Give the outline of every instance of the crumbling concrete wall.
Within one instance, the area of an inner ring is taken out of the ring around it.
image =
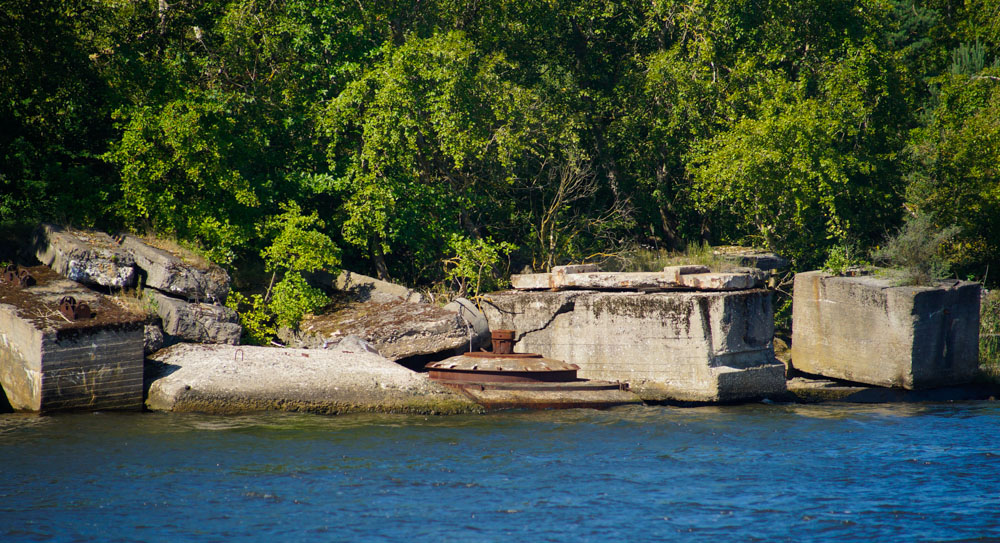
[[[977,283],[950,281],[934,287],[893,287],[889,280],[872,276],[841,277],[816,271],[797,274],[794,282],[791,366],[804,372],[874,385],[910,389],[931,388],[970,382],[978,368],[978,347],[980,287]]]
[[[770,292],[762,289],[731,292],[662,292],[654,293],[582,291],[509,291],[487,295],[483,308],[492,329],[517,329],[516,352],[532,352],[579,365],[581,378],[626,382],[643,400],[671,400],[705,402],[743,401],[780,394],[785,391],[784,367],[772,356],[773,312]]]

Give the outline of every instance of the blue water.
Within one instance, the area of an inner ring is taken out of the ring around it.
[[[237,417],[167,414],[79,414],[47,417],[0,414],[0,541],[608,541],[1000,541],[1000,403],[851,406],[760,405],[702,408],[632,407],[603,411],[581,410],[503,413],[485,416],[427,417],[368,415],[333,417],[298,414],[266,414]]]

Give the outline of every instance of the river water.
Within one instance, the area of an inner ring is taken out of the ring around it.
[[[480,416],[432,417],[374,415],[326,416],[274,413],[234,417],[175,414],[77,414],[56,416],[0,415],[0,541],[606,541],[1000,541],[1000,403],[866,405],[756,405],[692,408],[654,407],[502,413]]]

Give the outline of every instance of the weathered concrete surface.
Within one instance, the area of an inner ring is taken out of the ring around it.
[[[74,281],[97,286],[121,288],[129,288],[136,285],[137,276],[134,267],[134,259],[131,254],[121,248],[116,241],[103,232],[86,231],[66,228],[49,224],[42,224],[33,234],[32,247],[38,260],[65,277]]]
[[[773,313],[770,292],[756,289],[736,292],[670,292],[652,293],[583,291],[529,292],[508,291],[486,295],[483,306],[491,327],[518,330],[515,352],[532,352],[579,365],[581,378],[624,382],[645,401],[729,402],[755,399],[785,393],[784,366],[774,360],[771,341],[773,334]]]
[[[171,297],[152,289],[142,291],[162,320],[162,330],[168,345],[179,341],[236,345],[239,341],[242,331],[237,314],[228,307],[204,303],[194,303]]]
[[[392,360],[399,360],[410,357],[440,353],[451,353],[468,349],[470,334],[474,343],[483,336],[469,327],[465,319],[459,313],[427,304],[397,301],[386,302],[351,302],[334,312],[317,316],[309,315],[303,319],[298,333],[290,336],[286,331],[282,336],[289,346],[303,348],[324,348],[339,341],[345,336],[355,335],[370,343],[384,356]],[[463,313],[466,318],[470,315]]]
[[[404,286],[391,283],[361,274],[349,271],[342,271],[334,281],[334,286],[339,290],[349,293],[359,301],[369,301],[383,303],[401,301],[416,303],[421,303],[426,301],[423,295]]]
[[[226,414],[267,410],[304,411],[329,414],[357,412],[380,412],[430,414],[468,413],[479,412],[483,409],[463,395],[431,381],[425,375],[410,371],[378,355],[367,351],[283,349],[265,347],[180,344],[160,351],[151,358],[151,382],[146,404],[151,410],[186,411]]]
[[[86,409],[90,410],[141,409],[143,373],[143,330],[144,316],[132,314],[113,303],[110,298],[88,291],[76,283],[61,278],[51,270],[40,266],[29,269],[37,281],[35,286],[21,290],[0,282],[0,381],[11,406],[17,410],[45,412]],[[58,300],[65,295],[74,296],[78,301],[87,303],[95,313],[94,318],[70,322],[57,312]]]
[[[758,282],[754,275],[745,273],[704,273],[704,267],[692,266],[671,266],[660,272],[591,272],[583,271],[575,273],[558,272],[529,274],[516,274],[511,276],[512,287],[519,290],[560,290],[564,289],[603,290],[647,290],[670,289],[721,290],[740,290],[754,288]]]
[[[229,290],[230,276],[219,267],[192,254],[181,252],[172,252],[153,246],[134,236],[127,235],[122,242],[122,249],[132,255],[136,266],[145,272],[144,282],[146,287],[151,287],[171,295],[182,297],[191,301],[223,302]]]
[[[793,298],[793,333],[791,349],[791,367],[807,373],[880,386],[910,389],[932,388],[971,382],[978,370],[978,344],[980,287],[977,283],[952,281],[937,287],[891,287],[889,280],[871,276],[840,277],[817,271],[796,274]]]

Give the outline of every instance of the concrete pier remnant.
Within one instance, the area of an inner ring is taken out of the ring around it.
[[[506,291],[487,295],[482,305],[492,328],[518,329],[516,352],[535,352],[579,366],[579,378],[626,382],[630,390],[646,401],[712,402],[739,402],[781,395],[785,392],[784,366],[774,359],[772,343],[773,331],[773,312],[770,292],[761,288],[736,291],[616,292],[586,290],[544,291]]]
[[[143,356],[143,328],[146,317],[132,313],[113,302],[111,298],[95,293],[61,277],[45,265],[27,269],[35,280],[34,285],[22,288],[7,282],[0,282],[0,383],[11,406],[20,411],[49,412],[67,410],[137,410],[142,408]],[[72,321],[58,310],[64,296],[72,296],[80,304],[86,304],[93,313],[90,317]]]
[[[791,367],[803,372],[879,386],[918,389],[942,387],[970,382],[978,370],[978,343],[980,300],[979,283],[956,281],[943,281],[934,286],[893,286],[889,279],[872,276],[841,277],[818,271],[797,274],[794,281]]]
[[[157,352],[150,359],[150,384],[147,405],[151,410],[224,414],[276,410],[337,414],[357,412],[381,412],[419,414],[479,413],[484,409],[464,395],[432,381],[426,375],[409,370],[377,354],[360,339],[340,343],[337,349],[315,350],[244,346],[179,344]]]

